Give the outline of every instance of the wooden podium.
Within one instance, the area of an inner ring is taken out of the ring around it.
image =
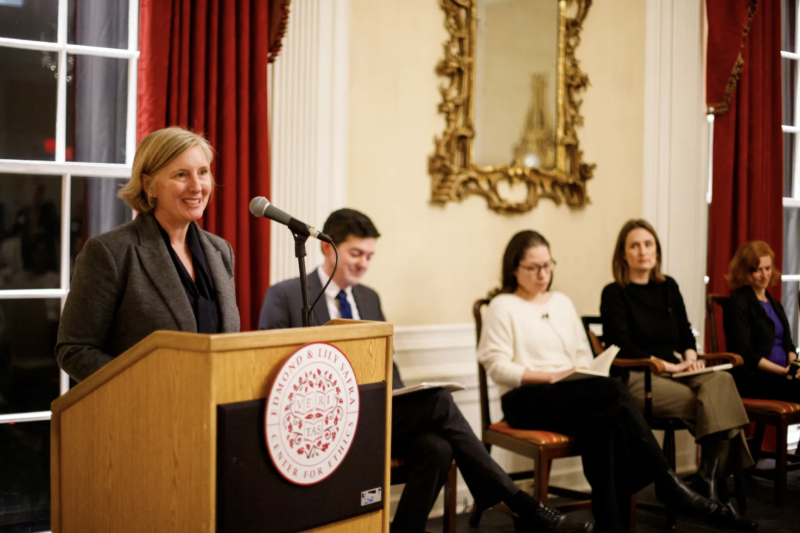
[[[328,342],[346,354],[354,369],[359,385],[386,380],[386,444],[382,510],[322,526],[313,531],[370,533],[389,530],[389,466],[391,435],[392,324],[338,319],[320,327],[214,335],[204,335],[165,331],[155,332],[52,403],[51,454],[52,531],[56,533],[163,532],[216,532],[217,484],[217,405],[265,398],[281,363],[302,345],[313,342]],[[270,531],[268,523],[262,531]]]

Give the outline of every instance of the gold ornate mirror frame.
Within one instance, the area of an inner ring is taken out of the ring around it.
[[[437,108],[445,118],[445,130],[441,137],[435,137],[435,151],[428,159],[428,168],[432,181],[432,202],[441,204],[451,201],[460,201],[469,195],[479,195],[486,198],[491,209],[501,213],[524,213],[535,207],[540,198],[548,198],[559,204],[563,201],[570,207],[580,207],[589,202],[585,184],[593,175],[595,164],[584,163],[575,127],[584,125],[580,110],[582,102],[578,95],[589,85],[589,78],[581,69],[574,53],[580,42],[580,32],[592,0],[560,0],[558,4],[559,18],[557,74],[558,78],[556,143],[555,166],[551,170],[515,164],[504,166],[479,166],[473,163],[475,66],[477,0],[440,0],[449,37],[444,44],[444,57],[436,67],[437,74],[450,80],[440,86],[442,101]],[[528,186],[525,201],[513,202],[503,198],[497,186],[504,181],[511,186],[522,184]],[[578,6],[574,18],[567,18],[567,4]]]

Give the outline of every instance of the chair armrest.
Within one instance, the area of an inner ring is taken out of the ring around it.
[[[636,359],[615,359],[612,366],[631,369],[642,368],[640,369],[648,368],[652,373],[657,374],[664,372],[666,370],[664,360],[652,357],[647,359],[642,358]]]
[[[717,353],[710,353],[701,355],[697,355],[699,359],[709,361],[721,361],[727,363],[731,363],[734,367],[743,366],[743,358],[739,355],[734,353],[722,352]]]

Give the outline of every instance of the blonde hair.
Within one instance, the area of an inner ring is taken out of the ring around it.
[[[618,236],[612,261],[612,271],[616,282],[623,287],[627,287],[630,283],[630,270],[626,260],[626,253],[625,248],[628,234],[635,229],[644,229],[652,235],[655,241],[657,254],[655,267],[650,271],[650,280],[659,283],[665,281],[665,276],[661,273],[662,253],[660,241],[656,232],[652,225],[643,219],[631,219],[624,224]]]
[[[149,133],[139,145],[135,153],[130,181],[118,192],[118,197],[125,201],[128,206],[140,213],[148,213],[154,211],[155,203],[152,195],[156,182],[156,173],[187,150],[195,146],[200,146],[207,158],[210,165],[213,159],[213,151],[209,143],[203,136],[180,127],[173,126]],[[144,176],[150,177],[149,190],[144,190]],[[212,175],[212,193],[216,185]]]

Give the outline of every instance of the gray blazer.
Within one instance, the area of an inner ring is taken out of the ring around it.
[[[76,260],[74,275],[59,326],[56,348],[56,357],[61,368],[77,381],[81,381],[156,330],[169,330],[196,333],[196,318],[153,214],[140,214],[136,219],[100,236],[88,240]],[[235,297],[233,252],[229,242],[197,227],[201,244],[211,272],[221,317],[223,332],[238,332],[241,326]]]
[[[260,330],[302,327],[302,298],[299,277],[278,283],[269,288],[264,298],[259,323]],[[377,321],[386,321],[382,312],[379,295],[372,289],[363,285],[355,285],[352,289],[354,299],[361,319]],[[331,320],[326,301],[323,295],[313,309],[312,326],[323,325]],[[308,276],[309,296],[311,304],[322,291],[322,285],[316,270]],[[397,367],[393,364],[393,388],[400,388],[404,386]]]

